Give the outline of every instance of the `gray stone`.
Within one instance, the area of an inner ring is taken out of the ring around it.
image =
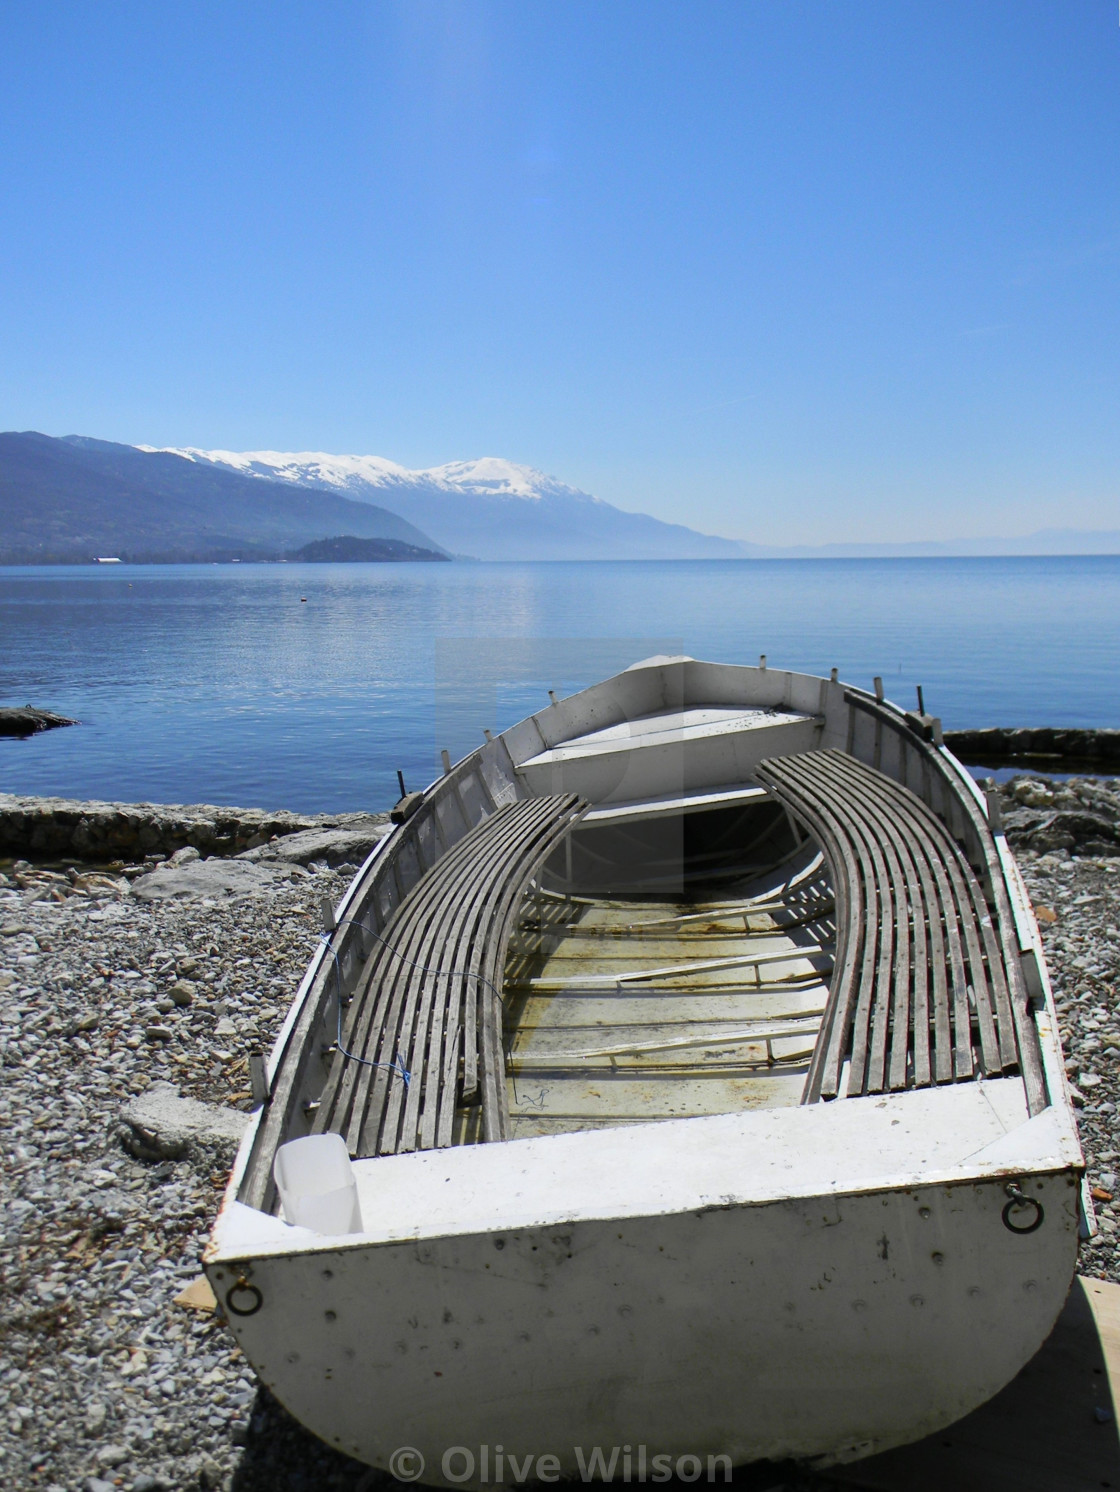
[[[261,894],[268,891],[289,873],[286,867],[249,864],[240,859],[227,860],[213,857],[178,867],[158,868],[132,883],[132,894],[139,901],[187,900]]]
[[[123,1143],[130,1153],[144,1160],[179,1159],[195,1149],[212,1150],[232,1154],[239,1145],[249,1117],[235,1110],[180,1096],[173,1084],[157,1083],[126,1105],[121,1114]]]
[[[1028,807],[1037,808],[1049,807],[1054,801],[1054,793],[1046,784],[1028,779],[1017,783],[1013,791],[1013,795],[1016,801]]]
[[[107,1416],[107,1409],[105,1403],[94,1401],[87,1406],[83,1427],[86,1435],[93,1436],[99,1434],[104,1428]]]
[[[366,823],[344,828],[307,830],[282,837],[265,845],[243,852],[237,859],[258,863],[277,862],[287,864],[310,865],[314,862],[322,862],[332,867],[347,863],[362,863],[374,847],[392,828],[383,815],[369,817]]]
[[[170,989],[169,996],[174,1005],[185,1008],[192,1004],[196,992],[195,983],[185,979],[179,979]]]
[[[230,1444],[229,1423],[252,1415],[252,1374],[215,1329],[214,1317],[170,1304],[198,1268],[245,1115],[217,1109],[228,1135],[221,1150],[188,1137],[182,1158],[142,1160],[119,1146],[124,1132],[146,1157],[181,1148],[185,1136],[146,1128],[140,1112],[140,1133],[122,1123],[121,1110],[155,1078],[201,1104],[248,1109],[249,1076],[241,1057],[270,1046],[313,949],[318,895],[338,900],[344,887],[334,871],[311,884],[300,866],[278,876],[266,897],[215,897],[206,902],[89,896],[71,891],[76,879],[24,863],[0,889],[0,925],[14,920],[27,930],[0,941],[0,1015],[1,1111],[12,1161],[0,1177],[0,1202],[8,1247],[28,1250],[26,1297],[6,1313],[0,1338],[0,1382],[9,1402],[0,1412],[4,1488],[53,1487],[53,1492],[81,1492],[89,1475],[121,1492],[146,1475],[182,1492],[205,1485],[228,1490],[245,1462],[255,1488],[270,1489],[296,1481],[311,1489],[324,1485],[321,1444],[276,1412],[245,1454]],[[156,1007],[177,980],[189,976],[197,989],[191,1006],[159,1018]],[[109,1470],[96,1457],[102,1443],[128,1447],[128,1461]],[[175,1032],[172,1044],[144,1041],[144,1027],[161,1024]],[[53,896],[24,909],[20,899],[36,883],[50,887]],[[104,1424],[88,1433],[85,1419],[93,1403],[108,1406]],[[225,1016],[238,1034],[218,1039],[214,1027]],[[34,948],[35,964],[16,964]]]
[[[201,858],[199,850],[191,844],[174,852],[167,863],[176,867],[196,861]]]

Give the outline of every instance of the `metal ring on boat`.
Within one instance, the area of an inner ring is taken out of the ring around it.
[[[230,1288],[226,1293],[225,1302],[228,1311],[234,1315],[242,1317],[252,1316],[260,1310],[263,1304],[263,1297],[260,1289],[241,1276]],[[253,1298],[250,1304],[240,1306],[234,1303],[234,1295],[247,1295]]]
[[[1023,1235],[1031,1234],[1041,1226],[1045,1216],[1042,1204],[1035,1198],[1026,1195],[1016,1183],[1007,1185],[1006,1191],[1010,1198],[1002,1210],[1002,1220],[1006,1228],[1013,1233]],[[1034,1215],[1030,1221],[1023,1226],[1012,1221],[1013,1214],[1025,1208],[1033,1210]]]

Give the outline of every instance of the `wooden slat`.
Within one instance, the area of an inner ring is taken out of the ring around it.
[[[1002,958],[992,937],[991,915],[978,880],[959,846],[926,804],[891,779],[884,779],[880,788],[887,797],[894,799],[905,813],[900,819],[925,845],[930,864],[943,864],[952,886],[951,908],[962,928],[968,953],[969,975],[976,991],[978,1022],[986,1070],[997,1072],[1018,1064],[1013,1025]]]
[[[442,979],[447,986],[460,971],[460,959],[465,957],[495,881],[502,875],[507,853],[540,814],[539,800],[524,800],[479,825],[459,842],[453,865],[437,887],[435,916],[417,916],[418,936],[410,940],[412,962],[420,967],[406,970],[399,1000],[399,1027],[392,1050],[405,1040],[411,1061],[416,1061],[414,1105],[419,1103],[424,1080],[424,1047],[417,1047],[414,1037],[420,1006],[427,1013],[435,982]],[[398,1121],[402,1103],[408,1100],[385,1066],[373,1071],[372,1090],[361,1117],[360,1132],[351,1153],[366,1155],[395,1152],[398,1147]],[[440,973],[421,973],[442,963]],[[371,1069],[365,1069],[367,1086]]]
[[[833,869],[833,887],[837,905],[837,948],[828,1007],[806,1081],[804,1102],[838,1096],[841,1071],[849,1049],[849,1036],[854,1021],[867,959],[873,956],[874,943],[868,937],[874,914],[868,903],[868,886],[861,869],[856,845],[838,824],[826,798],[809,785],[798,786],[795,774],[790,771],[792,758],[764,761],[757,770],[757,778],[783,794],[821,847]]]
[[[971,865],[941,819],[907,787],[844,752],[829,750],[764,761],[757,774],[820,842],[832,871],[838,911],[836,969],[828,1009],[806,1083],[805,1102],[837,1094],[841,1064],[849,1060],[848,1094],[973,1078],[975,1071],[973,1024],[983,1070],[991,1075],[1018,1065],[1027,1078],[1015,989],[1023,981],[1017,959],[1008,959],[1007,919],[999,913],[1000,877],[992,877],[997,903],[994,917]],[[863,933],[843,920],[857,904],[862,904]]]
[[[909,887],[915,876],[906,845],[889,816],[882,813],[880,804],[866,790],[866,785],[856,782],[850,788],[849,807],[861,826],[865,840],[873,845],[878,837],[885,848],[889,893],[883,912],[892,923],[897,959],[880,960],[877,970],[871,1054],[865,1080],[858,1092],[883,1092],[890,1086],[905,1086],[909,1043],[912,917],[921,920],[921,903],[911,903]],[[803,775],[816,782],[822,794],[835,789],[836,778],[828,776],[823,763],[814,762],[812,753],[797,761]],[[901,1081],[889,1082],[887,1070],[888,1034],[891,1048],[891,1073],[901,1073]]]
[[[853,1023],[850,1062],[847,1090],[849,1094],[862,1093],[865,1083],[870,1042],[872,1013],[876,1000],[877,983],[890,978],[890,940],[893,929],[893,906],[883,898],[888,889],[881,855],[858,829],[856,836],[860,844],[860,862],[865,884],[864,891],[868,925],[865,931],[859,993]]]
[[[906,739],[929,767],[931,781],[939,784],[946,804],[954,807],[972,833],[979,859],[978,868],[991,885],[994,908],[993,924],[1008,990],[1008,1003],[1015,1032],[1018,1061],[1027,1094],[1028,1109],[1032,1117],[1049,1106],[1041,1055],[1020,960],[1018,936],[996,843],[983,809],[971,795],[950,787],[946,765],[938,752],[910,732],[894,712],[856,692],[845,691],[845,700],[851,707],[869,713]]]
[[[480,989],[485,982],[485,952],[491,941],[502,934],[498,930],[499,922],[504,920],[504,908],[512,883],[518,896],[521,888],[520,863],[527,845],[536,846],[543,837],[550,846],[562,831],[554,806],[542,803],[519,824],[517,834],[504,839],[500,856],[488,848],[489,864],[470,891],[473,916],[464,922],[452,957],[460,978],[447,1033],[448,1049],[437,1043],[436,1036],[443,1037],[443,1031],[434,1031],[424,1098],[424,1122],[415,1142],[422,1146],[434,1143],[440,1128],[441,1107],[445,1110],[444,1131],[450,1129],[446,1113],[447,1096],[439,1086],[443,1074],[450,1070],[462,1012],[477,1007]]]
[[[469,1017],[477,1010],[482,986],[500,1006],[500,998],[486,981],[498,981],[510,932],[526,882],[586,807],[573,794],[557,798],[525,799],[496,810],[449,848],[394,911],[363,971],[343,1034],[343,1046],[364,1062],[336,1054],[315,1124],[316,1131],[333,1130],[343,1134],[354,1155],[386,1154],[450,1142],[464,1034],[472,1037],[473,1070],[487,1074],[490,1137],[500,1137],[506,1124],[500,1010],[483,1027]],[[410,1074],[407,1085],[391,1065],[399,1060]]]
[[[989,986],[989,974],[982,945],[982,922],[990,919],[981,889],[963,853],[934,815],[904,789],[889,780],[883,784],[883,792],[911,811],[906,818],[912,832],[929,845],[931,864],[943,866],[948,881],[941,883],[942,898],[949,922],[955,917],[963,935],[969,973],[961,979],[963,998],[957,1002],[958,1015],[957,1046],[959,1051],[967,1017],[967,988],[970,983],[974,992],[983,1061],[987,1072],[996,1073],[1015,1063],[1013,1039],[1010,1049],[1001,1053]]]
[[[484,1140],[502,1140],[509,1137],[508,1103],[506,1093],[500,989],[508,945],[519,911],[524,888],[537,874],[548,855],[582,813],[584,809],[573,799],[565,814],[551,823],[543,824],[540,834],[523,842],[519,861],[507,878],[502,899],[494,909],[492,933],[485,944],[479,983],[479,1049],[482,1108],[482,1132]]]
[[[394,1153],[417,1148],[421,1104],[428,1102],[428,1087],[437,1088],[445,1068],[442,1039],[446,1007],[453,1001],[461,1004],[469,995],[469,964],[471,951],[487,916],[486,909],[496,881],[501,877],[508,853],[540,813],[528,801],[507,812],[474,840],[457,862],[457,881],[442,895],[440,915],[427,926],[417,963],[433,972],[414,971],[410,990],[409,1069],[413,1075],[405,1095],[393,1087],[388,1088],[379,1131],[374,1128],[379,1116],[371,1115],[363,1135],[363,1153]],[[439,1108],[435,1092],[430,1095],[433,1107]],[[467,895],[462,893],[469,877]],[[482,874],[475,868],[482,862]]]
[[[406,1001],[411,962],[419,960],[424,934],[469,853],[460,839],[394,911],[363,974],[360,997],[353,1000],[342,1043],[362,1063],[337,1056],[316,1119],[316,1130],[332,1129],[344,1135],[353,1154],[361,1153],[363,1124],[373,1088],[379,1113],[390,1082],[404,1081],[399,1075],[394,1076],[388,1065],[396,1061],[401,1019]],[[387,1064],[379,1069],[366,1065],[372,1061]]]
[[[935,1056],[935,1075],[938,1082],[972,1076],[970,1024],[963,964],[960,953],[957,909],[952,897],[939,853],[918,835],[914,847],[918,850],[916,868],[923,891],[921,912],[933,935],[934,959],[926,966],[933,977]],[[861,801],[876,803],[881,833],[892,832],[896,821],[909,827],[913,835],[913,807],[908,790],[850,758],[840,756],[829,761],[829,768]],[[890,814],[892,798],[897,812]],[[952,973],[952,991],[946,975]],[[892,998],[884,991],[883,999]]]
[[[848,1046],[848,1036],[857,998],[858,976],[867,924],[865,889],[852,847],[845,836],[834,835],[830,817],[811,800],[807,804],[802,798],[797,810],[831,863],[840,868],[834,875],[837,944],[833,979],[830,985],[829,1004],[821,1027],[826,1040],[818,1040],[807,1075],[803,1102],[838,1096],[841,1070]]]
[[[381,934],[384,943],[378,944],[367,964],[344,1031],[344,1045],[357,1056],[376,1061],[385,1045],[383,1038],[390,1020],[394,1040],[409,970],[409,962],[420,952],[427,923],[438,911],[469,852],[459,840],[414,891],[409,901],[398,906]],[[374,1069],[346,1059],[336,1059],[317,1115],[316,1130],[333,1129],[345,1134],[350,1130],[350,1115],[357,1104],[361,1115],[367,1106]],[[356,1147],[360,1142],[360,1132],[353,1137]]]

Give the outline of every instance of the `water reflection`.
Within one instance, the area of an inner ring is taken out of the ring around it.
[[[772,666],[823,672],[835,663],[844,677],[865,685],[879,672],[890,696],[910,706],[917,682],[947,727],[991,724],[1116,725],[1112,665],[1120,638],[1120,557],[973,560],[280,566],[136,567],[0,570],[0,702],[39,704],[81,718],[81,727],[0,745],[0,786],[9,791],[165,801],[211,801],[316,810],[383,805],[395,796],[398,766],[412,785],[431,779],[443,744],[456,754],[544,703],[548,687],[565,694],[653,652],[678,652],[734,662],[753,662],[765,651]]]

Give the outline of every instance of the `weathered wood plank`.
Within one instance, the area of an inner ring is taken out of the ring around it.
[[[1015,1032],[1019,1066],[1026,1087],[1029,1112],[1034,1116],[1049,1105],[1038,1040],[1019,956],[1018,936],[995,840],[982,806],[969,794],[949,789],[948,767],[939,752],[910,732],[907,726],[885,707],[848,690],[844,698],[852,708],[851,721],[857,711],[881,720],[898,734],[905,733],[911,746],[929,764],[932,783],[939,787],[952,835],[963,833],[968,839],[974,868],[991,892],[993,903],[993,922],[1008,988],[1010,1010]]]
[[[397,906],[364,968],[343,1034],[343,1051],[336,1052],[314,1129],[341,1132],[354,1155],[387,1154],[449,1142],[453,1125],[460,1050],[483,986],[500,1007],[500,990],[495,992],[512,926],[526,882],[586,807],[571,794],[561,798],[517,800],[487,814],[474,828],[453,843]],[[486,1078],[489,1137],[500,1137],[506,1130],[500,1008],[483,1023],[475,1020],[474,1065]]]
[[[897,837],[874,797],[858,782],[844,784],[851,826],[860,841],[863,874],[872,881],[879,904],[879,957],[869,997],[870,1036],[866,1064],[857,1065],[858,1049],[854,1039],[849,1093],[882,1092],[886,1086],[886,1058],[892,1015],[896,1013],[895,992],[901,993],[901,1004],[908,1014],[910,966],[909,937],[909,909],[904,877],[898,855]],[[811,752],[796,762],[805,779],[814,781],[823,798],[835,797],[838,783],[835,773],[824,771]],[[905,1019],[896,1035],[906,1052],[907,1024]],[[873,894],[869,888],[868,905]]]
[[[391,1065],[403,1043],[411,1053],[413,1028],[425,971],[445,955],[437,935],[444,929],[447,915],[460,904],[469,910],[475,905],[467,891],[482,898],[488,889],[485,876],[480,878],[474,868],[480,862],[498,864],[507,835],[515,835],[517,826],[530,815],[525,804],[518,804],[481,824],[462,838],[435,869],[444,873],[420,888],[415,909],[402,904],[402,922],[407,930],[407,954],[384,1029],[378,1069],[365,1068],[357,1082],[368,1096],[359,1110],[359,1100],[355,1100],[356,1119],[352,1119],[347,1139],[353,1154],[370,1155],[382,1153],[383,1130],[387,1151],[396,1149],[395,1135],[388,1132],[397,1119],[401,1097],[398,1084],[392,1080]],[[423,1083],[422,1066],[416,1082]],[[411,1067],[407,1087],[412,1084]]]
[[[791,759],[775,759],[761,764],[757,773],[759,780],[788,795],[791,806],[823,850],[832,870],[837,913],[837,945],[828,1006],[806,1080],[804,1102],[838,1096],[842,1067],[848,1051],[849,1035],[855,1012],[868,925],[866,889],[853,844],[845,833],[838,832],[826,799],[818,795],[810,784],[800,788],[788,769]]]
[[[454,882],[464,855],[457,843],[416,889],[410,902],[399,904],[386,925],[363,974],[344,1029],[343,1045],[356,1057],[371,1061],[382,1061],[386,1032],[395,1041],[410,963],[417,956],[427,927]],[[361,1144],[361,1122],[352,1134],[351,1115],[367,1113],[375,1071],[381,1079],[382,1089],[388,1086],[389,1072],[368,1067],[362,1062],[342,1058],[333,1064],[316,1121],[317,1133],[331,1128],[352,1138],[355,1154]]]
[[[842,1062],[848,1061],[848,1094],[973,1078],[976,1068],[974,1042],[986,1074],[1020,1067],[1032,1105],[1041,1093],[1035,1045],[1019,1005],[1029,1014],[1018,957],[1011,947],[1015,932],[997,864],[991,863],[994,906],[989,904],[975,872],[947,825],[911,789],[846,753],[829,749],[763,762],[757,775],[821,844],[832,872],[838,912],[837,950],[833,989],[806,1085],[805,1102],[836,1096]],[[990,835],[965,804],[962,812],[976,840],[978,862],[988,864],[996,854]],[[916,739],[903,742],[924,775],[941,766],[925,759],[930,749]],[[842,919],[861,903],[862,933]]]
[[[885,779],[881,790],[909,811],[905,822],[926,846],[927,860],[944,864],[952,889],[952,910],[963,930],[968,955],[969,977],[976,989],[982,1052],[989,1071],[1003,1071],[1019,1063],[1003,958],[994,937],[992,913],[973,869],[942,821],[923,803],[910,801],[897,784]],[[994,1050],[998,1039],[999,1051]]]

